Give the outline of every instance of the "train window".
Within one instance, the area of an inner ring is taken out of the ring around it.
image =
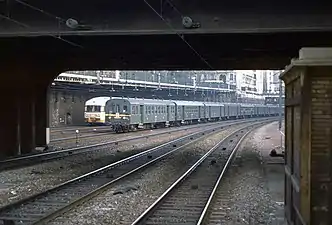
[[[147,106],[148,108],[148,114],[151,114],[151,106]]]
[[[136,114],[141,114],[141,112],[139,110],[139,106],[135,106],[136,110]]]
[[[154,113],[157,114],[157,106],[154,106]]]
[[[116,106],[116,113],[119,113],[120,111],[120,105],[118,103]]]
[[[145,114],[148,114],[148,108],[149,107],[145,106]]]
[[[127,105],[124,105],[123,108],[123,112],[127,112],[128,108]]]
[[[157,106],[157,113],[160,114],[161,113],[161,109],[160,106]]]
[[[86,111],[88,112],[92,112],[93,108],[94,107],[89,105],[87,106],[86,107]]]
[[[131,112],[132,114],[136,114],[136,110],[135,106],[132,106]]]

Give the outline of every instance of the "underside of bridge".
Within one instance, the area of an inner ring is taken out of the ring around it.
[[[62,0],[53,2],[38,0],[29,1],[15,0],[0,0],[0,31],[1,63],[6,63],[9,67],[19,65],[26,68],[26,64],[36,67],[42,64],[49,71],[50,65],[56,70],[105,68],[114,69],[274,69],[284,68],[303,46],[312,47],[332,45],[332,24],[331,3],[312,2],[264,1],[227,1],[197,0],[193,1],[175,0],[142,0],[104,1],[84,2],[76,0],[66,1]],[[192,20],[183,24],[183,17],[187,17]]]

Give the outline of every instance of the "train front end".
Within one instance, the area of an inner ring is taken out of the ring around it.
[[[130,108],[130,102],[124,99],[112,99],[112,100],[108,102],[106,106],[106,110],[105,119],[108,124],[110,124],[115,132],[126,132],[130,130],[131,121],[130,119],[131,115],[129,110]]]
[[[105,106],[106,102],[111,98],[109,97],[97,97],[87,101],[85,105],[85,113],[84,111],[85,122],[89,124],[90,125],[107,125],[107,123],[105,119]]]

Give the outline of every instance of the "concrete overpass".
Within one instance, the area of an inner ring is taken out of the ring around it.
[[[28,3],[18,0],[1,0],[1,18],[0,29],[2,56],[2,62],[10,60],[11,64],[27,64],[23,67],[34,64],[42,64],[47,68],[57,71],[76,69],[110,68],[115,69],[168,69],[172,68],[211,69],[278,69],[283,68],[302,46],[329,46],[332,35],[331,14],[329,10],[332,3],[321,3],[317,1],[311,3],[280,1],[225,1],[221,2],[209,1],[198,1],[165,0],[135,1],[129,0],[108,2],[102,1],[92,2],[83,2],[78,0],[49,2],[37,0]],[[186,15],[201,25],[197,28],[183,28],[182,19]],[[65,22],[72,17],[84,26],[70,29]],[[17,52],[20,52],[22,60],[17,57]]]

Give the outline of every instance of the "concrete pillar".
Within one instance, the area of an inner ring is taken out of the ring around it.
[[[19,109],[20,121],[20,150],[21,154],[23,154],[30,153],[34,148],[35,150],[35,131],[34,127],[35,119],[34,112],[35,114],[34,106],[35,108],[35,96],[31,93],[33,93],[33,90],[26,90],[25,92],[21,94]]]
[[[1,144],[0,151],[0,158],[17,155],[20,151],[20,147],[19,142],[20,144],[19,125],[19,119],[18,108],[17,95],[13,89],[4,87],[0,87],[0,91],[2,98],[1,108],[0,113],[1,122],[0,131]]]
[[[36,146],[39,147],[45,147],[49,144],[50,140],[50,134],[49,113],[49,102],[48,104],[49,96],[49,91],[48,87],[42,87],[44,88],[39,88],[36,90],[35,103],[35,108],[34,106],[35,114],[35,126],[34,126],[36,138]]]
[[[300,225],[304,224],[311,225],[317,224],[322,225],[327,225],[332,224],[331,212],[332,208],[332,112],[332,48],[305,48],[300,50],[300,56],[298,60],[293,60],[280,77],[285,83],[285,92],[286,96],[285,103],[285,172],[286,176],[285,183],[285,207],[286,217],[289,224]]]

